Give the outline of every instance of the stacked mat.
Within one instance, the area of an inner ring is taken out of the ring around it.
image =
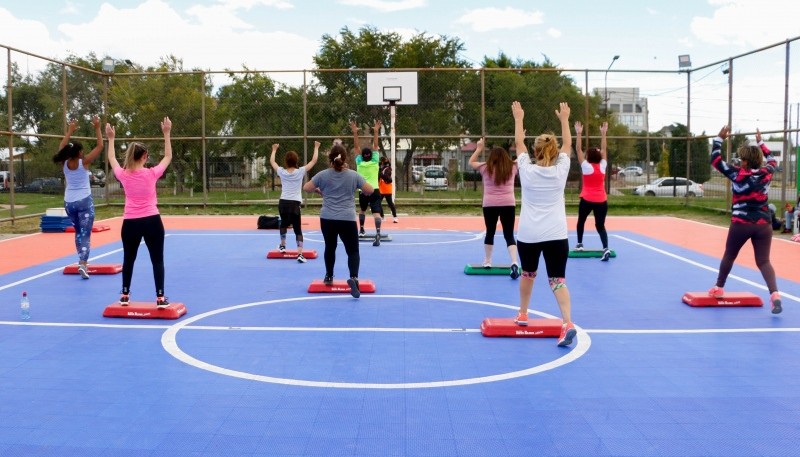
[[[64,216],[53,216],[43,215],[41,218],[40,227],[41,231],[46,233],[59,232],[64,232],[68,227],[72,227],[72,223],[68,217]]]

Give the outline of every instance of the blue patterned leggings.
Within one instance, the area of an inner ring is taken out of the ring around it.
[[[71,202],[65,202],[64,206],[68,216],[75,228],[75,242],[76,248],[80,261],[87,262],[90,254],[90,245],[92,229],[95,216],[95,210],[92,195],[79,200]]]

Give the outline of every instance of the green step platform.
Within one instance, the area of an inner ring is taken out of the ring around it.
[[[494,265],[490,267],[484,267],[480,264],[467,264],[464,269],[464,273],[468,275],[502,275],[509,276],[511,271],[511,265]]]
[[[570,250],[568,256],[570,258],[598,258],[602,257],[603,250],[584,250],[582,251]],[[614,258],[616,255],[615,251],[611,249],[610,253],[610,257]]]

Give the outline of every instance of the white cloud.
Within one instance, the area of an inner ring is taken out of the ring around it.
[[[287,1],[281,0],[218,0],[218,3],[225,8],[236,9],[250,9],[255,6],[262,6],[273,7],[280,10],[286,10],[295,8],[293,4]]]
[[[555,28],[549,28],[546,33],[547,33],[547,35],[553,38],[557,38],[561,37],[562,33],[561,31]]]
[[[199,68],[214,70],[241,69],[243,65],[260,70],[299,70],[313,68],[312,58],[319,48],[319,42],[293,33],[277,31],[261,32],[232,10],[220,6],[205,8],[196,7],[187,12],[178,12],[164,0],[148,0],[133,8],[119,9],[104,3],[94,17],[83,23],[62,23],[57,27],[58,37],[51,36],[47,26],[40,22],[16,18],[0,7],[0,43],[26,51],[57,59],[64,59],[70,52],[81,57],[93,52],[99,57],[109,56],[119,59],[127,59],[144,66],[155,65],[161,58],[173,55],[183,60],[185,69]],[[29,67],[33,72],[37,65],[36,58],[24,58],[33,64]],[[282,80],[288,80],[290,74],[286,74]],[[21,59],[17,53],[15,59]]]
[[[391,12],[421,8],[426,6],[426,0],[399,0],[395,1],[381,0],[339,0],[339,3],[348,6],[365,7],[374,9],[383,12]]]
[[[697,16],[692,19],[691,28],[694,35],[701,41],[715,45],[733,45],[750,48],[763,46],[779,42],[798,35],[797,19],[800,15],[800,2],[790,2],[778,0],[707,0],[715,9],[711,17],[705,17]]]
[[[64,6],[59,10],[59,14],[66,15],[74,15],[78,14],[79,10],[78,6],[73,2],[68,0],[69,1],[66,1]]]
[[[543,13],[538,11],[525,11],[515,8],[507,7],[503,9],[491,7],[489,8],[482,8],[473,10],[463,15],[456,20],[456,23],[469,25],[474,31],[481,32],[486,32],[501,29],[515,29],[527,26],[541,24],[543,21]]]

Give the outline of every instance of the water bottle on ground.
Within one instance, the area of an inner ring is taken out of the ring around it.
[[[21,319],[26,321],[30,319],[30,306],[29,299],[27,295],[27,292],[23,291],[20,306]]]

